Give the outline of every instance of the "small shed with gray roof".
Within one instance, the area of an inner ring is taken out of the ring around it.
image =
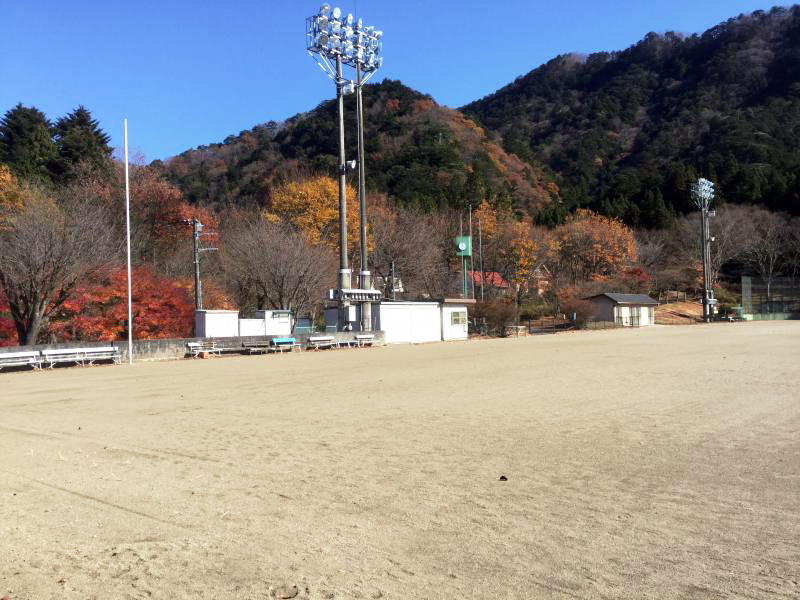
[[[643,294],[604,293],[585,298],[595,306],[595,318],[602,321],[611,321],[623,326],[645,326],[654,324],[654,309],[659,303],[647,295]]]

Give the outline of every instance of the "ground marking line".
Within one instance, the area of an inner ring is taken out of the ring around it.
[[[190,527],[165,520],[155,516],[111,502],[90,495],[65,488],[52,484],[12,471],[0,469],[1,472],[36,483],[42,486],[69,494],[129,513],[182,529],[190,530]]]
[[[184,453],[172,450],[167,450],[135,445],[128,447],[115,445],[92,438],[74,434],[62,432],[52,433],[44,433],[31,430],[0,425],[0,429],[32,436],[60,440],[64,438],[75,440],[79,440],[102,446],[106,450],[127,452],[136,455],[154,459],[159,459],[163,458],[156,455],[143,453],[133,449],[144,450],[151,452],[182,457],[205,462],[211,462],[218,463],[223,462],[218,459]]]

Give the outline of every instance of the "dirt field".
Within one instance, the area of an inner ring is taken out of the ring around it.
[[[500,340],[145,364],[0,375],[0,597],[23,598],[256,598],[285,597],[310,598],[799,598],[800,587],[800,322],[763,322],[617,330]],[[355,391],[362,378],[370,392]]]

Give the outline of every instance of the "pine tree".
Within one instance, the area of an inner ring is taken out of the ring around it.
[[[96,173],[109,174],[111,167],[110,161],[112,150],[109,144],[110,138],[100,127],[98,122],[92,118],[91,113],[84,106],[80,106],[73,111],[56,122],[54,129],[54,138],[58,150],[57,177],[62,181],[72,179],[80,169],[88,169]]]
[[[51,136],[51,124],[44,114],[35,107],[25,107],[19,102],[15,107],[7,111],[0,121],[0,162],[7,164],[18,178],[49,182],[57,155],[56,149]]]

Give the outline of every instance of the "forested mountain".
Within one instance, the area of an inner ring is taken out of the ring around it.
[[[699,174],[716,181],[721,202],[764,204],[770,208],[800,214],[800,153],[796,150],[800,130],[800,6],[738,16],[699,35],[651,34],[625,51],[596,53],[588,56],[564,55],[552,60],[491,95],[463,107],[462,111],[490,130],[501,135],[504,149],[528,161],[539,161],[555,174],[565,208],[588,207],[636,226],[663,227],[670,225],[675,215],[691,210],[688,186]]]
[[[365,137],[367,157],[367,186],[370,191],[386,193],[398,205],[431,210],[447,206],[477,205],[485,199],[495,206],[516,208],[519,212],[536,213],[558,196],[557,188],[537,166],[506,152],[472,121],[459,112],[436,104],[430,97],[416,92],[396,81],[387,81],[364,87]],[[273,187],[298,176],[314,174],[335,174],[338,154],[338,137],[335,99],[321,103],[315,110],[296,116],[281,124],[271,122],[230,137],[223,142],[190,150],[159,165],[168,179],[179,185],[190,201],[220,207],[239,204],[268,205]],[[347,160],[356,158],[355,96],[349,94],[345,99]]]

